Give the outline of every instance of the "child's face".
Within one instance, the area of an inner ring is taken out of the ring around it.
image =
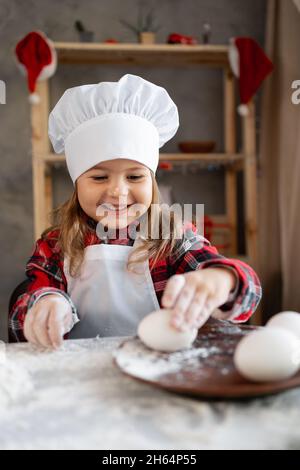
[[[150,170],[145,166],[135,161],[127,159],[117,159],[106,161],[97,165],[80,176],[77,180],[77,187],[78,199],[81,206],[85,213],[98,222],[101,222],[111,228],[123,228],[127,226],[147,211],[151,204],[152,198],[152,180]],[[136,206],[129,208],[123,207],[133,204],[139,204],[138,209],[138,213],[134,210]]]

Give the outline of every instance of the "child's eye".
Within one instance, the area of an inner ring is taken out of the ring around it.
[[[131,175],[133,176],[129,176],[128,178],[134,180],[140,179],[143,178],[143,175]]]
[[[96,181],[102,181],[108,178],[106,177],[108,176],[92,176],[91,178]],[[127,177],[129,178],[127,179],[131,179],[133,181],[143,178],[143,175],[131,175]]]
[[[108,177],[104,176],[93,176],[92,179],[96,181],[101,180],[103,180]]]

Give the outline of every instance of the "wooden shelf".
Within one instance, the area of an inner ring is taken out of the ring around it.
[[[105,43],[53,42],[57,53],[59,63],[70,64],[89,64],[124,65],[161,66],[174,67],[206,65],[212,67],[229,68],[228,55],[228,46],[224,45],[200,45],[154,44],[120,43],[115,44]]]
[[[183,163],[186,162],[201,162],[209,164],[216,164],[229,165],[243,161],[244,155],[242,154],[211,153],[207,154],[197,153],[160,153],[160,161],[167,161]],[[40,159],[49,164],[65,163],[65,154],[59,154],[51,153],[44,156],[39,156]]]

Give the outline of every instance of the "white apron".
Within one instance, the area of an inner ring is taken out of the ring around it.
[[[68,268],[69,264],[67,259],[64,260],[64,270],[68,285],[68,293],[77,309],[80,321],[73,328],[69,334],[69,338],[90,338],[98,335],[102,337],[113,336],[127,336],[136,335],[138,325],[141,319],[151,312],[160,308],[150,273],[148,260],[134,265],[134,269],[139,271],[139,274],[128,272],[126,268],[129,254],[140,243],[137,236],[133,246],[101,244],[88,246],[85,248],[84,259],[79,277],[75,278],[70,275]]]

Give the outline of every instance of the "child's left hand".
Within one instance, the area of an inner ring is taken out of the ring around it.
[[[233,290],[236,282],[236,278],[233,272],[226,268],[208,268],[173,276],[168,281],[162,299],[162,304],[163,308],[173,309],[173,313],[171,321],[171,325],[180,330],[186,330],[193,327],[199,329],[208,319],[214,311],[220,306],[226,303],[231,290]]]

